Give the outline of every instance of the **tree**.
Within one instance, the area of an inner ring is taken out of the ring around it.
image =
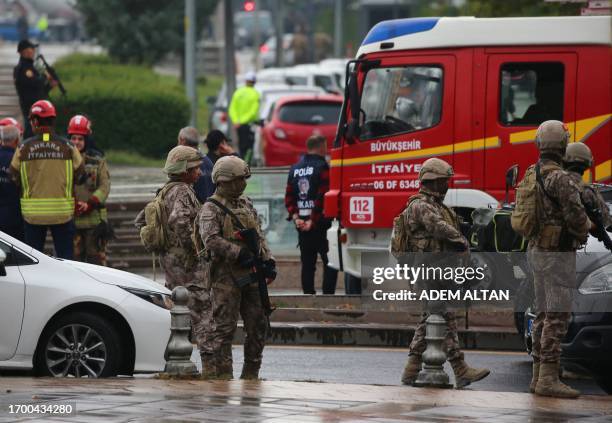
[[[581,4],[577,3],[563,3],[547,2],[540,0],[467,0],[460,6],[456,6],[454,1],[450,0],[441,0],[433,2],[429,0],[419,0],[417,3],[415,16],[458,16],[495,17],[513,17],[546,16],[580,15]]]
[[[77,6],[84,16],[86,29],[89,35],[96,38],[100,44],[108,50],[110,56],[122,63],[133,63],[152,64],[158,61],[166,54],[170,52],[181,52],[183,47],[184,33],[184,0],[77,0]],[[218,0],[196,1],[197,27],[202,28],[206,18],[214,11]]]

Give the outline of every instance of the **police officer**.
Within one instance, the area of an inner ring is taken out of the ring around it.
[[[28,118],[31,106],[39,100],[48,98],[48,92],[57,85],[57,81],[53,80],[46,72],[42,76],[34,66],[35,49],[39,46],[28,40],[21,40],[18,45],[17,51],[20,55],[20,59],[17,65],[14,69],[13,76],[17,93],[19,97],[20,105],[24,119],[24,138],[28,138],[32,136],[32,129]]]
[[[542,123],[536,132],[536,144],[541,155],[535,171],[540,174],[538,196],[539,233],[528,242],[528,257],[534,273],[535,305],[537,314],[532,327],[532,340],[533,376],[529,389],[539,395],[566,398],[574,398],[579,396],[579,392],[562,383],[559,378],[561,343],[567,332],[575,280],[576,249],[586,241],[591,224],[586,214],[580,198],[581,185],[560,166],[568,145],[569,133],[562,121],[550,120]]]
[[[454,211],[443,204],[453,170],[449,164],[439,158],[430,158],[423,163],[419,175],[421,186],[418,194],[411,197],[402,213],[395,218],[391,246],[392,253],[397,256],[407,253],[420,253],[469,252],[469,244],[460,231],[457,217]],[[409,349],[409,358],[401,378],[402,382],[408,385],[414,383],[422,366],[422,355],[426,348],[426,321],[430,312],[436,312],[443,317],[447,325],[445,341],[447,357],[454,371],[457,388],[461,388],[484,378],[491,372],[487,369],[470,368],[464,361],[464,355],[461,351],[457,334],[457,324],[454,312],[446,310],[443,304],[427,304],[427,309],[417,327]]]
[[[17,147],[19,141],[20,135],[19,129],[15,126],[11,125],[2,125],[0,128],[0,230],[22,241],[24,240],[23,220],[20,209],[19,194],[19,189],[12,179],[9,173],[10,163]]]
[[[323,216],[323,197],[329,189],[329,167],[325,159],[327,151],[326,139],[318,135],[313,135],[306,140],[307,153],[295,164],[290,169],[286,188],[285,205],[289,215],[288,220],[294,221],[298,234],[302,269],[301,270],[301,281],[304,294],[315,294],[314,278],[316,268],[317,254],[321,257],[324,267],[323,278],[323,294],[334,294],[337,281],[337,270],[328,266],[328,244],[326,236],[326,232],[330,225],[330,221]]]
[[[233,375],[232,356],[232,342],[240,313],[246,334],[244,348],[244,364],[241,375],[242,379],[257,379],[261,365],[267,327],[266,317],[257,284],[243,282],[249,281],[254,262],[254,252],[267,264],[265,274],[268,284],[276,277],[276,271],[255,210],[250,199],[242,195],[246,187],[250,172],[248,165],[238,157],[228,156],[219,159],[214,165],[212,177],[216,185],[216,192],[202,207],[197,217],[198,233],[205,260],[206,287],[211,289],[211,322],[212,332],[209,344],[211,366],[203,371],[203,377],[211,379],[231,379]],[[246,243],[236,234],[243,228],[256,231],[258,238],[258,251],[250,251]]]
[[[56,111],[52,103],[46,100],[39,100],[33,104],[30,113],[30,123],[36,135],[23,141],[12,158],[10,169],[13,179],[19,182],[21,189],[21,209],[25,224],[25,241],[36,250],[43,251],[47,230],[50,229],[53,237],[56,257],[73,260],[74,214],[75,205],[74,190],[74,182],[80,179],[84,171],[83,160],[78,150],[67,140],[57,135],[54,130]]]
[[[215,188],[211,176],[213,164],[211,160],[207,156],[201,155],[201,159],[202,161],[200,167],[201,174],[198,180],[194,184],[193,188],[199,201],[202,203],[213,194]],[[184,127],[179,131],[178,138],[178,145],[182,145],[190,147],[199,152],[199,148],[200,136],[196,128],[192,127]]]
[[[76,260],[104,266],[106,265],[106,245],[110,231],[105,203],[110,191],[110,177],[108,167],[103,152],[94,146],[90,120],[82,115],[75,115],[70,119],[67,132],[71,142],[83,157],[85,169],[85,177],[75,186],[76,208],[75,224],[76,232],[74,239],[74,255]]]
[[[164,171],[168,176],[168,181],[160,193],[167,218],[165,225],[167,241],[166,250],[160,254],[160,263],[165,273],[165,286],[171,290],[178,286],[185,286],[189,291],[188,307],[190,311],[192,327],[192,339],[196,341],[201,354],[204,370],[208,367],[207,356],[205,352],[207,336],[210,324],[208,319],[210,306],[209,291],[204,284],[204,278],[203,267],[198,259],[192,239],[195,221],[200,205],[192,185],[198,180],[201,174],[200,167],[202,159],[201,155],[196,149],[185,146],[177,146],[170,151],[165,164]]]
[[[254,72],[248,72],[245,79],[245,85],[234,92],[228,110],[230,118],[237,130],[239,141],[239,151],[242,158],[249,164],[252,157],[254,142],[254,135],[250,125],[259,120],[260,94],[254,87],[256,80],[256,76]]]
[[[584,183],[583,176],[586,171],[593,165],[593,156],[589,147],[583,143],[572,143],[567,146],[565,156],[563,160],[563,168],[568,171],[569,175],[574,181],[578,185],[582,188],[581,197],[583,204],[596,207],[601,213],[604,226],[606,228],[612,225],[612,221],[607,204],[595,186]]]

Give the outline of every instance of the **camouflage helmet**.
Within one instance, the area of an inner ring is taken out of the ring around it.
[[[445,178],[449,178],[454,175],[453,169],[451,165],[444,161],[438,158],[430,158],[425,161],[422,165],[419,174],[419,181],[425,181],[438,179]]]
[[[163,171],[167,174],[172,175],[179,175],[186,172],[189,169],[200,166],[202,162],[202,156],[200,152],[193,148],[185,146],[176,146],[168,154]]]
[[[566,126],[563,122],[555,120],[549,120],[542,123],[538,128],[536,134],[536,143],[538,148],[541,152],[548,151],[554,151],[565,150],[568,144],[570,134]]]
[[[245,161],[234,155],[225,156],[218,159],[212,169],[212,179],[215,184],[219,182],[230,181],[239,178],[249,178],[251,175],[249,167]]]
[[[571,143],[567,146],[564,159],[562,160],[566,163],[579,163],[584,165],[587,167],[591,167],[593,163],[593,156],[590,148],[586,145],[580,142]]]

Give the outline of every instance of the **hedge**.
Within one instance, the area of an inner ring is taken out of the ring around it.
[[[51,100],[56,106],[58,112],[57,131],[64,134],[70,117],[76,114],[84,114],[91,119],[96,143],[103,149],[133,151],[149,157],[164,157],[171,147],[175,145],[178,130],[189,122],[189,105],[181,85],[171,77],[166,77],[155,74],[150,68],[139,66],[113,64],[106,56],[75,54],[62,59],[56,63],[55,67],[67,90],[67,96],[62,96],[58,90],[53,90]]]

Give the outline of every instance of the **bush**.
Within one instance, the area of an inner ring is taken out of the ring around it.
[[[178,130],[187,124],[189,117],[189,105],[182,88],[181,84],[171,78],[157,75],[149,68],[138,66],[113,64],[106,56],[84,55],[72,55],[57,62],[56,69],[66,88],[68,94],[64,97],[55,89],[51,99],[58,112],[57,128],[59,133],[64,133],[70,118],[76,114],[85,114],[91,119],[96,143],[103,149],[111,149],[137,152],[150,157],[165,157],[166,153],[175,145]]]

